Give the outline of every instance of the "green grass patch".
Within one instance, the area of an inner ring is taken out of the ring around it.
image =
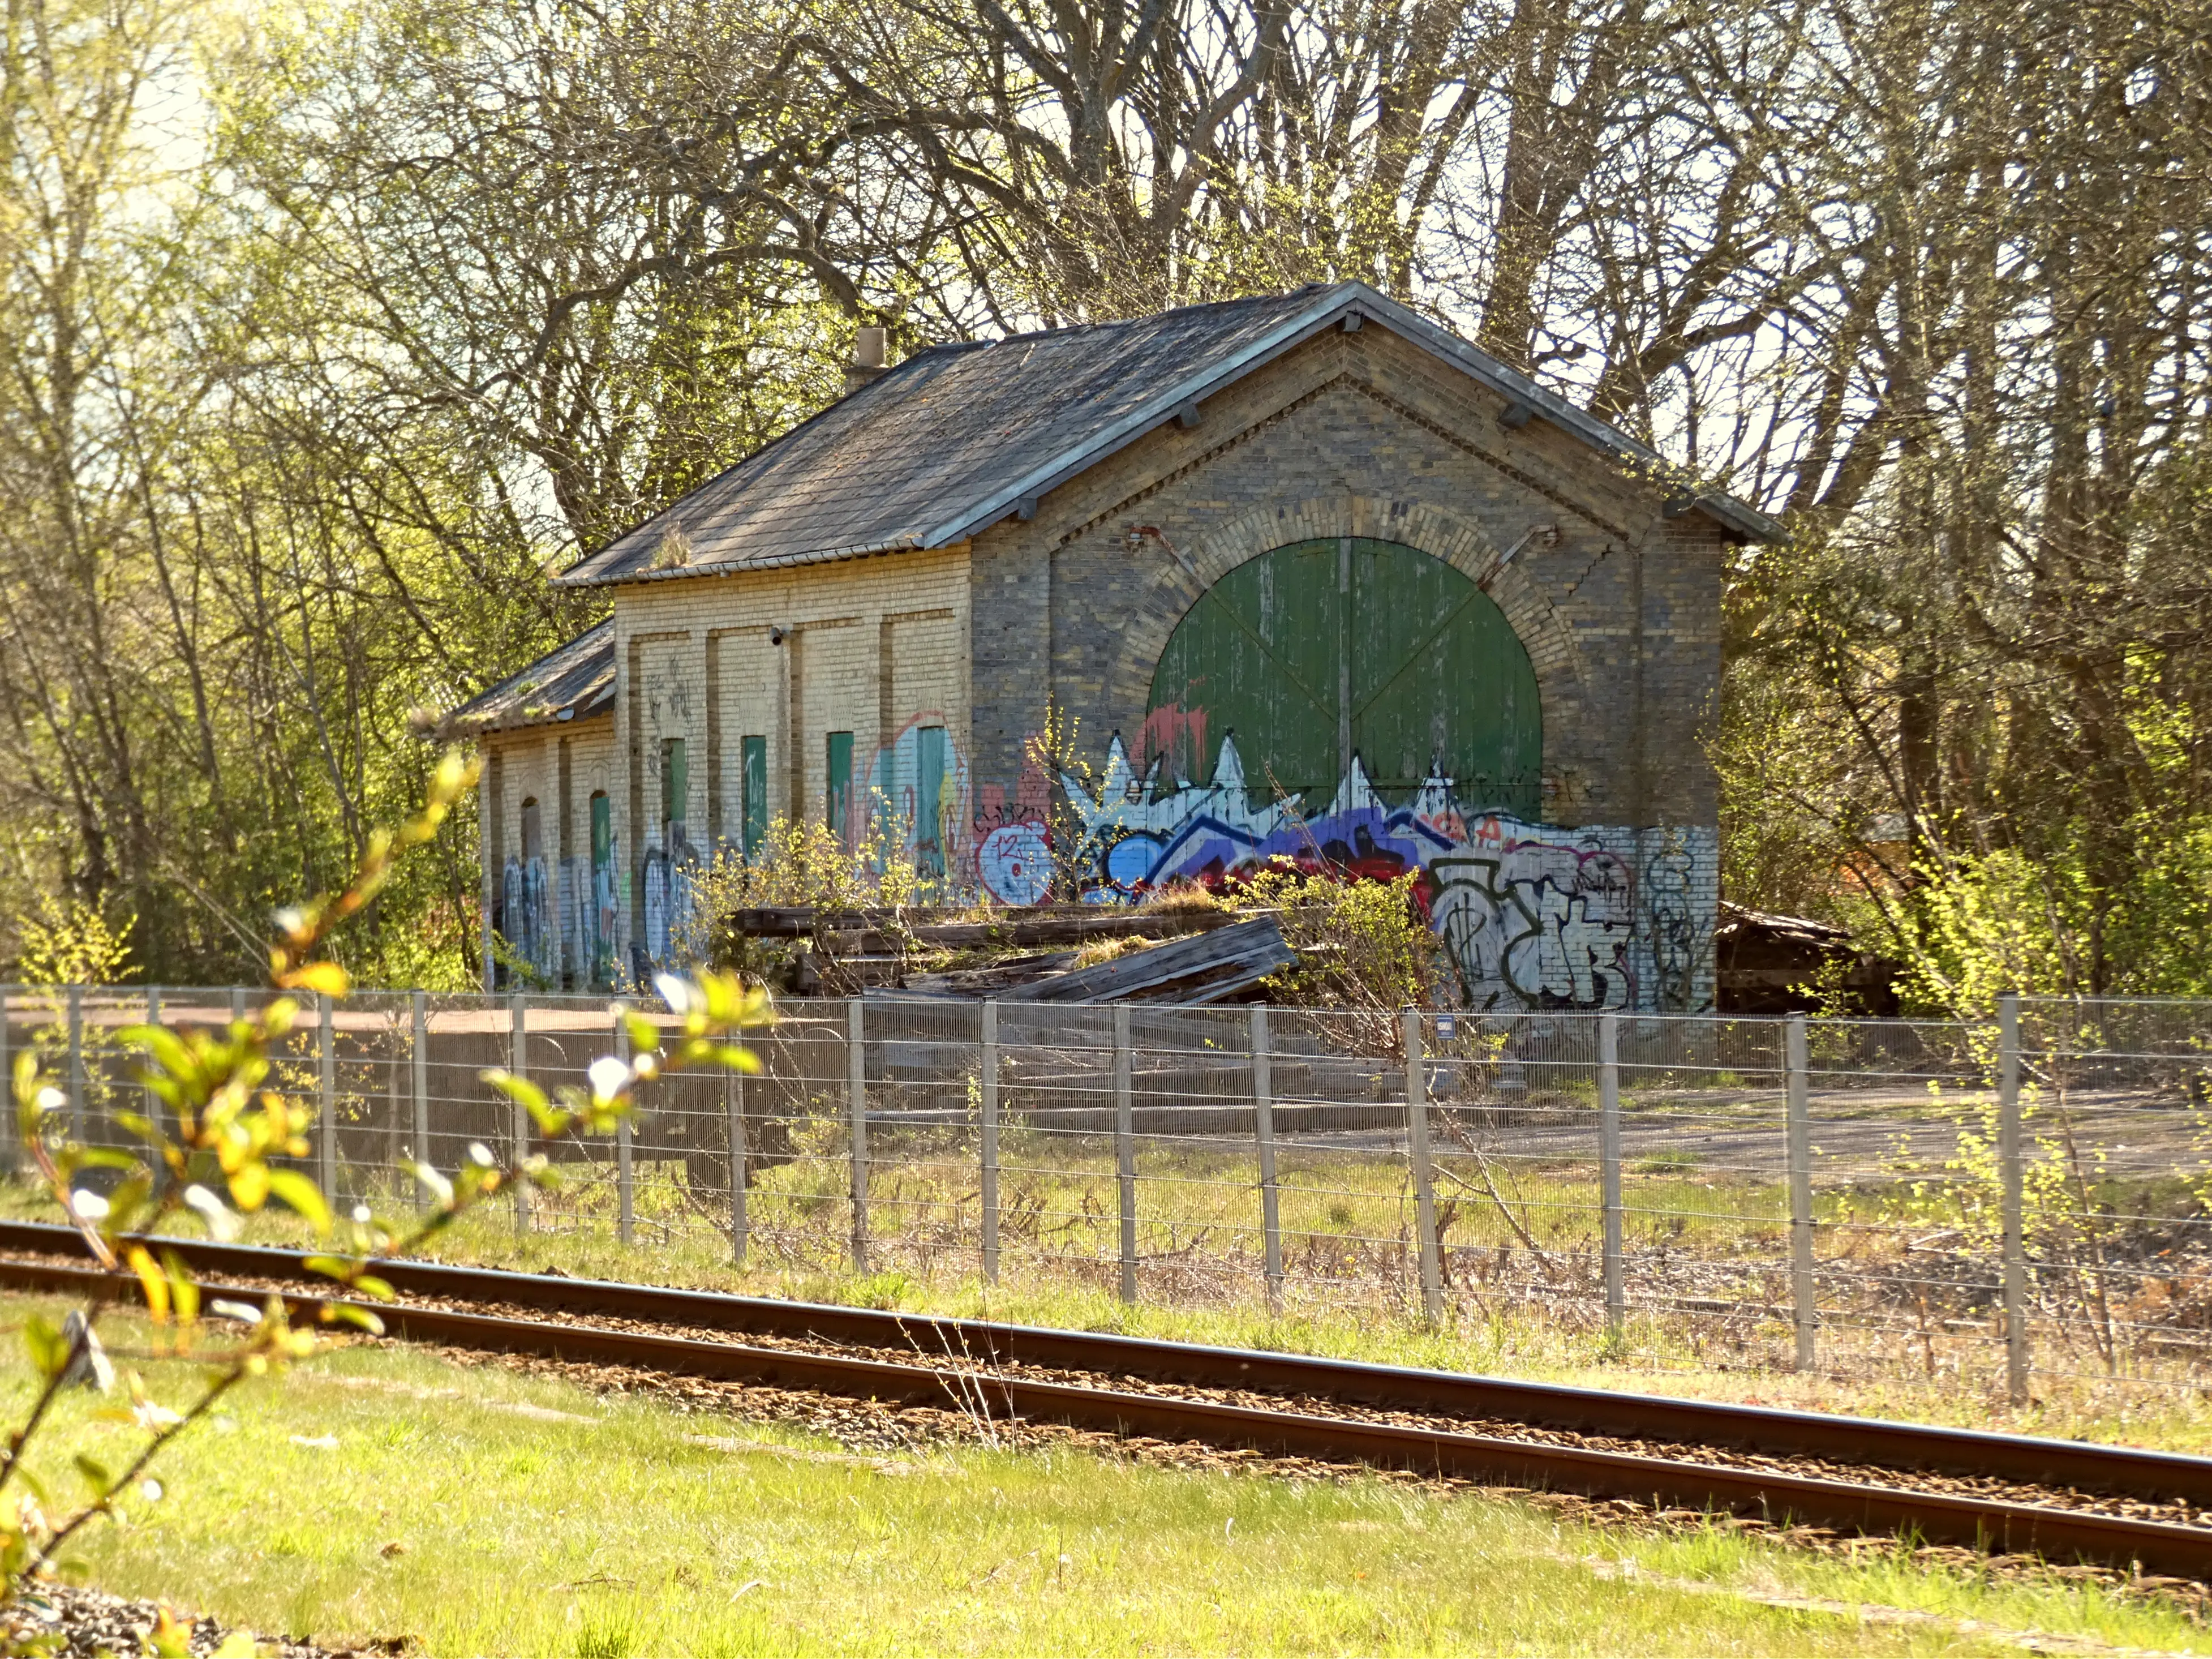
[[[503,1199],[434,1240],[432,1254],[453,1261],[1288,1351],[2212,1452],[2212,1397],[2185,1355],[2133,1354],[2109,1376],[2082,1346],[2082,1326],[2036,1331],[2035,1400],[2015,1408],[2006,1396],[2002,1346],[1988,1305],[1892,1310],[1893,1328],[1875,1334],[1836,1319],[1823,1328],[1820,1374],[1792,1372],[1786,1196],[1778,1181],[1700,1166],[1690,1148],[1662,1148],[1632,1164],[1624,1184],[1629,1250],[1666,1267],[1631,1284],[1631,1316],[1619,1342],[1606,1337],[1598,1271],[1599,1189],[1588,1164],[1441,1157],[1438,1196],[1448,1248],[1445,1318],[1433,1328],[1422,1318],[1410,1189],[1388,1158],[1285,1148],[1280,1164],[1287,1285],[1282,1313],[1271,1315],[1262,1294],[1260,1205],[1249,1156],[1203,1143],[1143,1149],[1137,1304],[1117,1299],[1118,1198],[1109,1144],[1010,1129],[1004,1142],[1000,1283],[981,1282],[979,1194],[972,1149],[955,1130],[885,1132],[873,1142],[870,1274],[850,1272],[848,1172],[836,1124],[818,1120],[797,1134],[804,1157],[759,1170],[750,1197],[748,1265],[732,1263],[726,1197],[678,1159],[637,1160],[635,1246],[617,1241],[616,1190],[606,1170],[568,1165],[564,1190],[535,1197],[532,1231],[520,1233]],[[1862,1288],[1929,1261],[1897,1254],[1904,1238],[1958,1226],[1952,1194],[1902,1182],[1815,1194],[1821,1261],[1845,1261]],[[1654,1287],[1755,1307],[1751,1317],[1650,1311],[1643,1300]],[[296,1218],[265,1212],[249,1223],[249,1242],[307,1243]],[[52,1201],[18,1182],[0,1189],[0,1208],[53,1219]],[[386,1183],[368,1194],[394,1218],[412,1208],[412,1194]],[[1834,1311],[1850,1277],[1828,1281]],[[1551,1255],[1535,1261],[1522,1235]]]
[[[265,1632],[356,1639],[404,1638],[428,1652],[575,1655],[811,1653],[1986,1653],[2014,1650],[2004,1633],[2038,1631],[2118,1647],[2179,1648],[2202,1634],[2177,1613],[2127,1601],[2096,1586],[2031,1584],[1929,1565],[1872,1544],[1856,1564],[1713,1528],[1660,1538],[1566,1522],[1529,1503],[1418,1488],[1373,1476],[1318,1481],[1187,1471],[1079,1453],[932,1449],[876,1459],[791,1431],[678,1412],[647,1397],[605,1401],[559,1381],[451,1365],[418,1352],[360,1346],[325,1357],[284,1381],[252,1384],[161,1468],[166,1496],[131,1505],[126,1527],[95,1529],[84,1552],[95,1583],[124,1594],[166,1596]],[[56,1480],[74,1451],[120,1462],[137,1436],[82,1395],[68,1401],[36,1460]],[[156,1395],[179,1402],[194,1380],[180,1364],[146,1367]],[[19,1418],[31,1387],[12,1346],[0,1385]],[[111,1328],[118,1349],[143,1333],[120,1319]]]

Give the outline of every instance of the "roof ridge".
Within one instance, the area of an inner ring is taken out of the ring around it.
[[[912,547],[948,547],[1010,514],[1031,515],[1042,496],[1167,419],[1190,423],[1202,402],[1328,329],[1368,322],[1405,339],[1505,400],[1515,426],[1538,417],[1645,479],[1665,495],[1668,517],[1698,511],[1741,538],[1778,542],[1787,533],[1771,519],[1717,490],[1705,490],[1655,450],[1409,306],[1354,278],[1288,291],[1206,301],[1142,317],[1027,331],[987,342],[946,342],[914,352],[881,377],[836,401],[572,565],[557,580],[568,586],[726,574]],[[681,524],[697,550],[687,564],[654,570],[653,526]]]
[[[1104,332],[1192,316],[1195,313],[1284,301],[1354,284],[1347,280],[1332,283],[1310,283],[1291,289],[1192,302],[1137,316],[1064,325],[1055,327],[1027,330],[1007,335],[941,343],[926,347],[913,356],[945,349],[970,349],[1065,337],[1087,332]]]

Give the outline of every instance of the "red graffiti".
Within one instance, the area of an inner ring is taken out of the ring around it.
[[[1147,775],[1157,760],[1165,757],[1170,773],[1181,779],[1201,776],[1206,757],[1207,711],[1203,708],[1186,709],[1179,703],[1170,703],[1149,712],[1137,737],[1135,771],[1139,776]]]

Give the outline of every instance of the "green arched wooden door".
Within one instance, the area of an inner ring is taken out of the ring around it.
[[[1255,805],[1279,790],[1303,795],[1309,812],[1328,805],[1356,753],[1385,801],[1402,805],[1439,766],[1463,808],[1501,810],[1534,819],[1540,809],[1541,718],[1536,681],[1525,649],[1497,605],[1456,568],[1408,545],[1384,541],[1334,538],[1282,546],[1237,567],[1207,590],[1176,626],[1154,672],[1142,762],[1165,753],[1172,771],[1201,783],[1212,778],[1223,738],[1233,732]]]

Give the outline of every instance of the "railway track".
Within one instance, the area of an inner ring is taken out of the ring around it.
[[[1316,1358],[412,1261],[380,1265],[402,1300],[377,1307],[392,1338],[1046,1421],[1095,1430],[1632,1500],[1663,1509],[1723,1510],[1843,1530],[2103,1563],[2200,1580],[2212,1579],[2212,1460],[2179,1454],[1560,1386]],[[0,1285],[134,1297],[136,1279],[100,1271],[70,1228],[0,1221]],[[205,1293],[257,1298],[271,1289],[319,1284],[294,1251],[169,1240],[206,1279]]]

